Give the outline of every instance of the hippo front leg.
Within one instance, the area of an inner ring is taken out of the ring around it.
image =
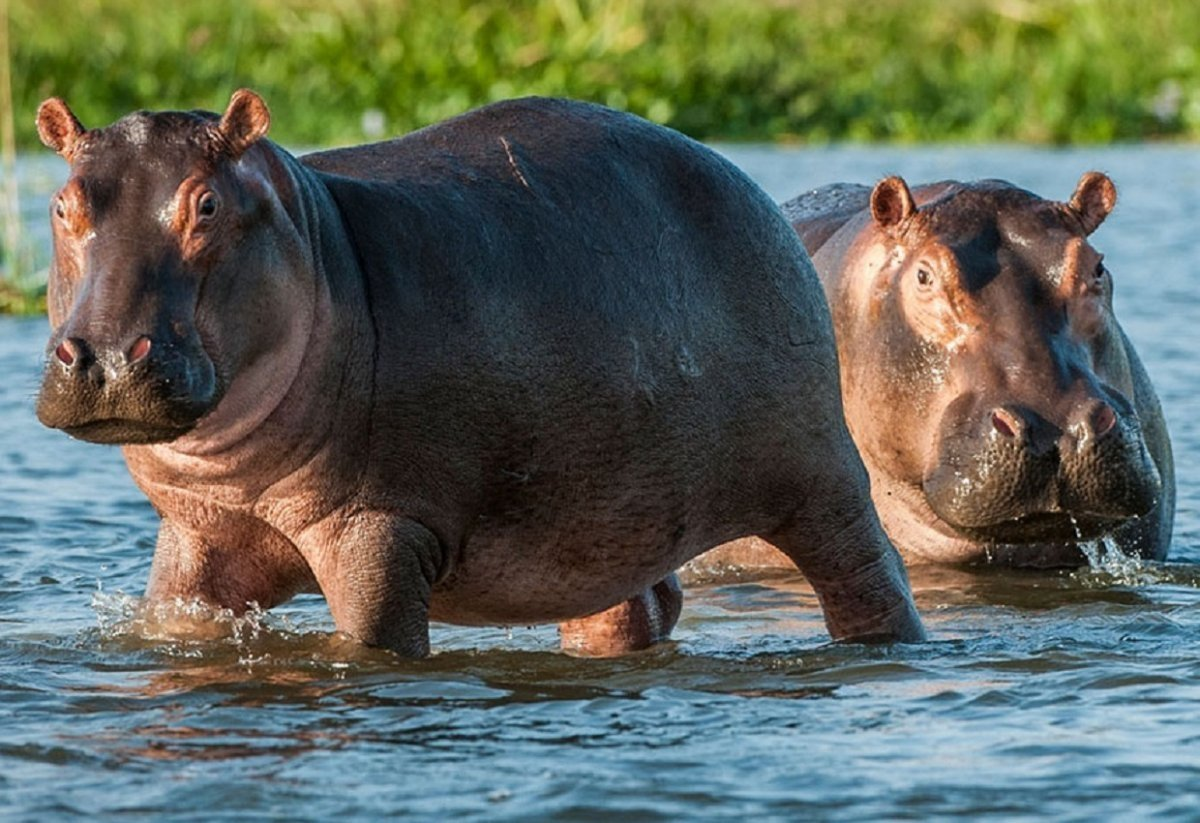
[[[682,604],[682,591],[676,575],[672,573],[637,596],[596,614],[559,623],[561,648],[566,652],[587,657],[611,657],[643,649],[668,638],[679,617]]]
[[[417,522],[374,513],[358,513],[326,528],[312,554],[317,582],[326,599],[338,630],[367,645],[387,648],[407,657],[422,657],[429,653],[429,607],[432,588],[443,565],[444,554],[440,543],[433,533]]]
[[[291,543],[261,521],[233,513],[220,513],[202,528],[185,526],[167,517],[161,523],[145,597],[149,604],[171,603],[177,600],[190,604],[199,602],[212,607],[230,610],[239,615],[252,606],[270,608],[313,586],[312,574],[306,562]]]

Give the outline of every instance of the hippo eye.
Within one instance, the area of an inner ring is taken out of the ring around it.
[[[217,195],[211,191],[207,191],[198,198],[196,206],[196,213],[198,220],[203,221],[209,220],[215,216],[218,210],[219,202]]]
[[[1097,264],[1094,274],[1094,278],[1097,282],[1102,281],[1107,273],[1107,270],[1102,262]]]
[[[926,289],[932,285],[934,278],[932,273],[928,269],[921,267],[923,268],[918,268],[916,276],[918,285]]]
[[[66,205],[61,197],[56,200],[54,209],[55,215],[58,219],[66,221]]]

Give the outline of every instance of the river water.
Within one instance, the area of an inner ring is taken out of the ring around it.
[[[461,818],[494,820],[753,819],[1053,818],[1060,819],[1200,819],[1200,356],[1200,303],[1194,267],[1200,260],[1200,152],[1188,147],[1141,146],[1090,149],[934,148],[724,149],[779,200],[833,180],[868,182],[894,172],[914,182],[1000,176],[1046,196],[1068,198],[1080,173],[1093,168],[1110,172],[1120,188],[1120,205],[1094,238],[1115,277],[1118,312],[1157,386],[1173,436],[1180,488],[1171,561],[1048,573],[915,570],[912,582],[932,640],[921,646],[865,647],[829,644],[811,591],[797,575],[692,585],[673,643],[619,660],[577,660],[558,653],[552,627],[481,630],[434,626],[432,658],[408,663],[338,642],[322,600],[308,596],[266,615],[217,620],[213,639],[181,641],[158,636],[138,623],[136,608],[152,555],[156,516],[129,480],[117,450],[79,443],[40,427],[31,412],[46,321],[0,318],[0,735],[0,819],[47,821],[83,816],[132,820]],[[21,165],[32,222],[44,234],[46,195],[62,176],[61,164],[39,158]]]

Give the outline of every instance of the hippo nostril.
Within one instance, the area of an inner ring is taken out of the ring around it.
[[[132,364],[144,359],[150,352],[152,345],[151,341],[148,337],[143,335],[137,338],[128,351],[127,356],[127,361]]]
[[[1016,438],[1021,430],[1021,426],[1020,422],[1012,413],[1005,409],[1001,408],[996,408],[992,414],[992,425],[1000,434],[1008,438]]]
[[[1115,428],[1117,421],[1116,412],[1106,403],[1101,403],[1099,407],[1092,415],[1092,427],[1096,437],[1102,437],[1107,434]]]
[[[78,358],[78,350],[69,340],[65,340],[58,345],[54,351],[55,355],[61,363],[69,367],[73,365]]]
[[[1076,451],[1082,451],[1095,447],[1100,440],[1110,436],[1118,429],[1119,417],[1112,405],[1102,400],[1095,400],[1078,409],[1074,416],[1074,422],[1069,429],[1070,435],[1074,438]]]

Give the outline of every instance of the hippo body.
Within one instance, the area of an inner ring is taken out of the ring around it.
[[[163,517],[147,598],[197,598],[233,610],[278,604],[301,590],[324,593],[339,631],[414,656],[428,651],[428,620],[497,625],[563,621],[563,644],[583,653],[626,652],[666,635],[679,611],[672,570],[711,546],[749,533],[769,536],[815,584],[833,637],[918,639],[922,634],[900,560],[878,527],[866,477],[843,422],[829,315],[802,245],[765,195],[719,156],[671,131],[593,105],[537,99],[496,104],[397,140],[294,158],[264,138],[269,117],[259,97],[243,90],[222,116],[174,112],[133,114],[107,129],[86,132],[61,101],[47,101],[38,117],[42,138],[71,161],[73,174],[52,208],[56,251],[49,299],[53,331],[38,409],[42,421],[89,440],[122,443],[131,473]]]
[[[873,188],[839,183],[796,198],[782,207],[813,259],[834,316],[847,421],[871,477],[872,494],[887,532],[908,562],[990,563],[1043,567],[1085,563],[1084,549],[1100,540],[1130,555],[1161,560],[1169,548],[1174,506],[1173,462],[1167,430],[1150,380],[1112,311],[1113,279],[1088,239],[1115,205],[1115,187],[1103,174],[1085,173],[1069,203],[1049,201],[1002,181],[944,182],[910,189],[901,178],[888,178]]]

